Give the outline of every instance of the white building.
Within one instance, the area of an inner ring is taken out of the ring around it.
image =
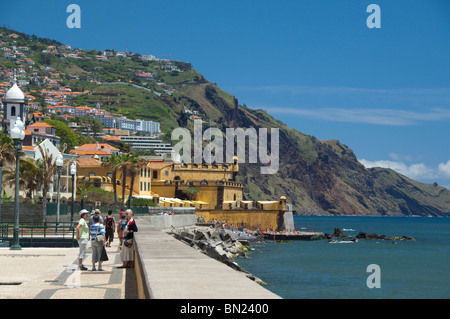
[[[116,119],[116,129],[123,130],[127,130],[134,133],[144,133],[153,136],[157,136],[161,134],[160,127],[160,123],[151,121],[139,120],[131,120],[123,117]]]
[[[173,148],[170,144],[161,142],[163,140],[157,140],[149,136],[119,136],[120,140],[125,143],[136,149],[145,150],[149,150],[153,149],[156,155],[160,155],[163,156],[167,154],[171,154]]]
[[[70,166],[72,162],[76,161],[76,156],[69,154],[62,154],[64,163],[61,170],[60,189],[60,197],[62,201],[68,200],[70,201],[72,197],[72,179],[70,173]],[[59,152],[58,148],[49,140],[47,139],[39,144],[43,152],[52,157],[54,163],[55,160]],[[26,157],[32,158],[35,160],[42,160],[43,156],[37,145],[32,146],[23,146],[23,151]],[[57,173],[53,177],[54,182],[50,185],[50,189],[47,195],[47,200],[51,202],[56,202],[57,198]],[[5,187],[6,194],[13,196],[14,192],[14,189],[9,187]],[[33,194],[34,197],[38,196],[42,198],[42,190]],[[19,194],[23,197],[26,197],[22,189]],[[76,189],[76,177],[75,179],[75,191]]]

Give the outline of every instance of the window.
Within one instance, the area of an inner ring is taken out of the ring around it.
[[[16,116],[16,108],[17,107],[13,106],[11,108],[11,116]]]
[[[94,179],[93,183],[94,187],[96,187],[100,188],[101,186],[101,179],[95,178],[97,179]]]
[[[153,177],[151,178],[156,179],[157,179],[158,175],[158,171],[154,170],[153,173]]]

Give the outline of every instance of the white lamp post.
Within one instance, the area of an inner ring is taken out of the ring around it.
[[[59,226],[60,208],[60,183],[61,171],[63,164],[63,157],[61,153],[59,152],[58,156],[57,154],[56,162],[58,178],[57,183],[57,211],[56,230],[56,234],[60,233],[58,228]]]
[[[71,227],[73,227],[73,223],[74,205],[74,200],[75,200],[74,196],[75,192],[74,191],[75,185],[76,167],[75,163],[73,161],[70,167],[70,173],[72,177],[72,194],[71,211]]]
[[[10,248],[12,250],[22,250],[19,241],[19,180],[20,158],[20,153],[22,149],[22,142],[25,136],[24,130],[24,125],[19,116],[13,126],[11,130],[10,135],[14,142],[14,147],[16,151],[16,165],[15,188],[14,211],[14,221],[13,242]]]

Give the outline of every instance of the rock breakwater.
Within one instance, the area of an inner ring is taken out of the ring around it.
[[[171,232],[174,237],[206,255],[219,261],[229,266],[234,269],[245,273],[247,277],[261,284],[265,283],[242,268],[234,261],[237,256],[246,257],[246,252],[249,251],[249,245],[248,241],[242,240],[237,240],[235,236],[231,233],[215,229],[213,227],[195,226],[190,227],[178,228],[172,228]]]
[[[335,228],[333,234],[331,234],[325,233],[324,238],[327,239],[343,239],[351,241],[351,240],[362,239],[367,239],[388,240],[394,241],[403,240],[408,240],[412,241],[416,239],[413,238],[408,236],[403,235],[402,237],[396,236],[389,237],[385,235],[369,234],[366,233],[361,231],[355,236],[349,236],[342,231],[341,229],[337,228]]]

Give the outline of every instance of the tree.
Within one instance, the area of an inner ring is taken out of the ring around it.
[[[48,154],[45,148],[38,144],[38,149],[42,155],[42,159],[38,159],[37,163],[40,169],[40,174],[36,176],[36,179],[39,180],[39,183],[42,188],[43,201],[42,208],[42,220],[44,220],[46,216],[46,212],[47,194],[50,188],[50,185],[53,184],[53,177],[57,171],[56,162],[53,158],[53,154]]]
[[[130,145],[131,144],[124,143],[123,141],[119,141],[116,143],[116,147],[118,148],[120,152],[125,153],[129,153],[133,150],[132,149]]]
[[[128,201],[128,205],[131,205],[132,196],[135,178],[138,173],[139,173],[141,166],[146,164],[147,162],[148,161],[141,157],[136,154],[132,154],[134,155],[131,155],[128,162],[129,164],[129,173],[131,178],[130,185],[130,189]]]
[[[40,53],[38,56],[39,61],[41,64],[50,65],[51,65],[52,61],[52,55],[47,53]]]
[[[55,131],[56,135],[60,137],[60,144],[62,145],[67,144],[67,147],[66,152],[70,151],[70,150],[74,149],[75,146],[81,145],[82,142],[84,142],[84,137],[80,137],[73,131],[68,127],[68,125],[57,120],[51,120],[47,119],[43,121],[55,127]]]
[[[0,168],[3,167],[6,162],[14,162],[15,158],[15,150],[14,148],[12,139],[6,134],[2,132],[0,132]]]
[[[126,179],[127,175],[130,176],[129,188],[129,192],[128,203],[132,203],[131,202],[135,178],[140,170],[141,166],[148,162],[137,154],[123,154],[118,156],[116,167],[117,167],[117,171],[122,171],[122,205],[126,204],[125,203],[125,199]]]
[[[97,137],[97,135],[103,132],[103,124],[99,120],[95,118],[91,118],[91,126],[92,130],[94,133],[94,137]]]
[[[34,191],[38,190],[40,186],[39,180],[35,177],[39,175],[40,170],[38,165],[36,161],[31,158],[27,157],[20,159],[19,172],[19,187],[22,187],[25,193],[25,197],[32,199]],[[16,168],[10,167],[5,170],[5,182],[8,183],[11,188],[15,185],[16,172]]]
[[[102,166],[105,166],[109,167],[112,175],[112,179],[114,196],[114,205],[117,205],[117,172],[119,171],[120,165],[120,156],[113,154],[111,156],[107,158],[102,162]]]
[[[119,156],[117,166],[118,171],[122,171],[122,179],[121,183],[122,189],[122,206],[124,205],[125,199],[125,192],[126,180],[128,164],[128,161],[131,155],[127,154],[122,154],[120,155]]]
[[[102,189],[98,187],[96,187],[92,185],[85,185],[86,187],[82,189],[81,194],[82,198],[87,198],[88,202],[90,200],[100,201],[103,205],[112,204],[114,201],[113,195],[108,191]]]
[[[193,200],[195,197],[200,191],[195,187],[192,186],[188,187],[181,191],[189,198],[189,200]]]
[[[15,158],[15,150],[14,148],[12,139],[6,134],[2,132],[0,132],[0,195],[2,192],[2,177],[3,167],[5,163],[10,162],[14,162]],[[0,203],[0,223],[1,221],[1,201]]]
[[[178,69],[185,72],[186,71],[188,71],[192,69],[192,64],[190,63],[178,61],[173,61],[173,62]]]

